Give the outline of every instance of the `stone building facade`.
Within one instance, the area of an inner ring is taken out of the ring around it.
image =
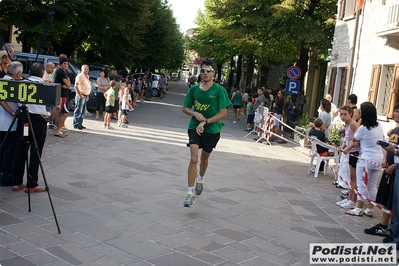
[[[364,0],[339,0],[338,5],[337,19],[332,49],[330,53],[331,58],[328,82],[326,90],[333,95],[334,103],[338,106],[345,104],[348,95],[353,93],[358,96],[358,107],[362,102],[369,101],[376,105],[379,120],[392,124],[393,108],[398,101],[399,87],[399,0],[384,0],[380,1]],[[388,129],[393,125],[386,125]]]

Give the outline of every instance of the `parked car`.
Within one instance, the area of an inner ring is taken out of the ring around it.
[[[26,78],[29,76],[29,70],[31,65],[35,62],[41,62],[45,66],[49,62],[54,63],[57,67],[59,64],[59,57],[55,56],[30,53],[16,52],[14,54],[13,61],[18,61],[22,63],[23,67],[23,77]],[[80,73],[80,68],[75,65],[76,61],[70,60],[68,70],[67,68],[67,73],[70,80],[71,81],[70,92],[67,103],[69,110],[74,110],[75,106],[76,106],[75,101],[76,89],[75,91],[74,85],[76,76]],[[97,101],[96,88],[96,84],[92,82],[92,88],[89,97],[88,107],[96,106]]]
[[[151,74],[152,78],[152,87],[150,92],[152,97],[157,97],[160,95],[159,86],[159,80],[161,76],[158,74]],[[135,80],[139,77],[145,74],[146,73],[134,73],[130,75],[133,77],[134,81]],[[164,94],[166,91],[166,87],[164,90]]]

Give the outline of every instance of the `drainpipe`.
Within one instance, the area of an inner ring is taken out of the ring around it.
[[[352,92],[352,85],[353,67],[355,54],[355,50],[357,39],[358,32],[359,16],[360,18],[359,14],[361,10],[357,10],[355,13],[355,30],[352,45],[351,49],[351,53],[349,65],[349,72],[346,78],[346,83],[348,87],[345,93],[343,100],[345,102],[348,97],[350,92]]]

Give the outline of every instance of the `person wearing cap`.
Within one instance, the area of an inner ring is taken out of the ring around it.
[[[0,51],[0,56],[1,60],[0,67],[0,78],[2,78],[7,75],[7,66],[10,62],[11,64],[11,59],[7,52],[8,51],[2,50],[4,51]]]

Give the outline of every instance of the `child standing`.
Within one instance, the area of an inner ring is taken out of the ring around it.
[[[104,93],[105,100],[106,98],[105,111],[106,113],[104,117],[104,123],[103,128],[114,129],[114,128],[110,126],[110,120],[112,115],[114,111],[115,97],[115,90],[114,90],[117,84],[116,81],[112,80],[110,84],[110,88]]]
[[[124,90],[124,94],[122,97],[122,110],[121,108],[122,113],[121,122],[119,125],[121,127],[127,128],[128,127],[125,123],[125,121],[127,121],[129,113],[129,109],[133,107],[131,105],[129,102],[129,98],[130,90],[127,86]]]
[[[254,119],[254,105],[252,103],[252,97],[249,96],[248,99],[246,107],[246,113],[247,119],[246,121],[247,125],[247,129],[244,131],[251,131],[253,127]]]
[[[310,130],[309,135],[310,136],[316,137],[318,140],[325,143],[326,141],[326,136],[323,130],[321,130],[321,126],[323,125],[323,121],[319,118],[316,118],[314,122],[314,128]],[[328,154],[328,148],[324,147],[320,145],[316,145],[317,149],[317,152],[322,156],[327,156]],[[315,167],[313,167],[311,168],[311,172],[314,173],[316,171],[323,172],[325,163],[326,162],[322,161],[319,169],[315,169]]]
[[[118,93],[119,101],[119,105],[118,120],[117,125],[120,126],[122,119],[122,106],[124,91],[127,86],[127,84],[130,82],[128,81],[125,83],[121,83],[120,85],[120,89]]]

